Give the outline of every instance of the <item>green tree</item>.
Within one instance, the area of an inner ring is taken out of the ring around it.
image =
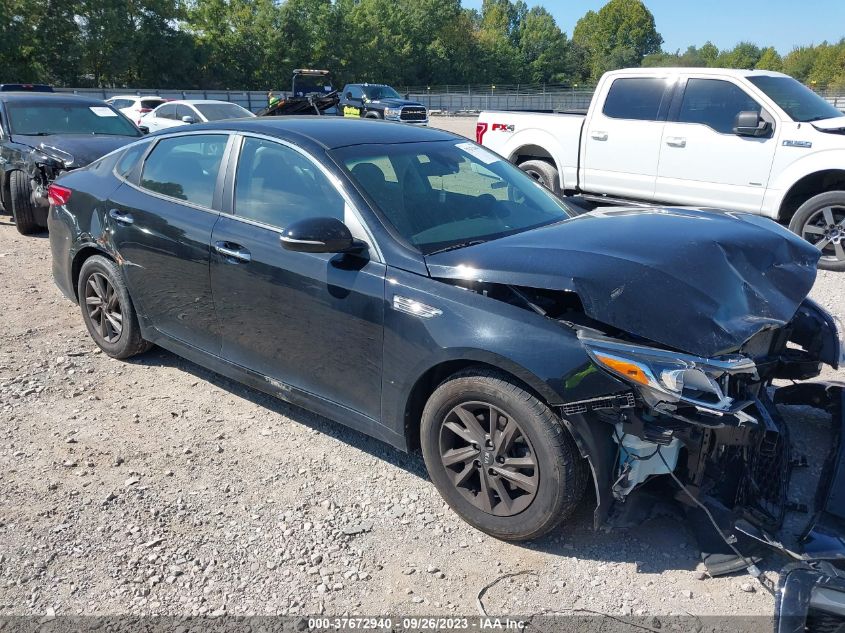
[[[653,15],[640,0],[611,0],[597,12],[590,11],[577,23],[573,33],[573,41],[587,52],[590,75],[595,80],[608,70],[630,66],[639,66],[646,55],[659,52],[663,39],[656,29]]]
[[[792,76],[800,81],[807,81],[815,63],[818,52],[817,48],[813,46],[807,46],[803,47],[797,47],[790,52],[783,60],[783,72]]]
[[[722,68],[753,69],[761,58],[762,52],[758,46],[750,42],[741,42],[729,51],[727,50],[721,52],[716,60],[715,65]]]
[[[772,47],[768,47],[763,50],[759,60],[755,66],[756,69],[762,70],[781,71],[783,67],[783,60],[779,53]]]
[[[808,77],[809,85],[820,88],[824,88],[838,84],[840,79],[845,78],[845,38],[837,44],[830,44],[824,43],[817,48],[814,62]]]

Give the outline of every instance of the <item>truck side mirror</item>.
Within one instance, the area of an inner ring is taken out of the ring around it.
[[[772,130],[772,126],[770,122],[764,120],[759,112],[755,111],[742,111],[737,114],[734,122],[733,131],[737,136],[760,137],[767,137],[771,135]]]
[[[353,96],[351,92],[349,91],[347,92],[346,92],[345,96],[347,100],[352,100],[353,98]]]

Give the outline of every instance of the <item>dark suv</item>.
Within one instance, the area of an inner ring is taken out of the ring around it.
[[[23,234],[30,234],[46,227],[48,204],[48,186],[59,174],[85,165],[111,151],[142,135],[141,131],[117,110],[100,100],[71,95],[37,92],[0,92],[0,206],[14,218],[18,231]]]
[[[428,125],[428,113],[426,107],[421,103],[405,99],[393,88],[387,85],[363,83],[365,84],[347,84],[342,91],[338,108],[338,114],[346,117],[359,118],[382,119],[422,125]]]

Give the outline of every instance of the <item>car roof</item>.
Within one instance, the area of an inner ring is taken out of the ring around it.
[[[101,99],[66,93],[26,92],[0,92],[0,101],[9,102],[26,102],[30,103],[49,102],[60,104],[102,105],[105,102]]]
[[[156,99],[165,100],[164,98],[157,95],[116,95],[108,98],[108,100],[117,99]]]
[[[445,131],[399,123],[330,116],[285,116],[283,117],[259,117],[247,119],[236,119],[191,125],[191,131],[210,130],[251,132],[294,141],[306,141],[317,144],[327,149],[364,144],[387,144],[468,139]]]
[[[191,105],[214,104],[227,104],[240,105],[229,101],[219,100],[207,100],[209,99],[201,100],[184,99],[182,100],[174,100],[166,102],[169,104],[184,104]]]
[[[722,76],[740,77],[759,76],[768,76],[787,77],[789,76],[775,71],[761,70],[749,70],[722,68],[700,67],[646,67],[644,68],[636,68],[622,69],[608,72],[608,76],[627,75],[640,75],[657,76],[683,74],[688,74]]]

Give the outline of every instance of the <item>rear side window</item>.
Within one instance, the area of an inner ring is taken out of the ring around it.
[[[153,109],[165,103],[165,101],[161,99],[145,99],[141,101],[140,107],[146,109]]]
[[[115,168],[116,172],[123,177],[127,177],[147,150],[149,143],[139,143],[132,146],[125,151],[119,160]]]
[[[318,167],[299,152],[281,144],[254,138],[246,138],[241,153],[236,177],[235,196],[235,214],[282,229],[294,221],[312,217],[332,217],[343,220],[345,205],[342,197]]]
[[[687,123],[696,123],[706,125],[718,132],[726,134],[732,134],[736,115],[743,111],[752,111],[761,112],[761,106],[739,87],[727,81],[711,79],[690,79],[687,83],[677,121]]]
[[[669,92],[669,86],[664,79],[656,78],[623,78],[614,80],[606,98],[603,110],[604,115],[613,118],[635,120],[648,120],[653,121],[660,120],[661,105]]]
[[[228,138],[226,135],[190,135],[161,140],[151,152],[144,164],[141,179],[141,187],[174,198],[205,207],[211,207],[213,195],[222,158]]]

